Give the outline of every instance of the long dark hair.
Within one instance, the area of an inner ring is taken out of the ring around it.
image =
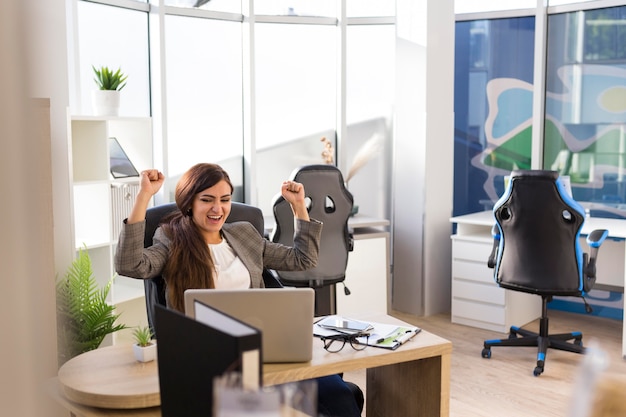
[[[167,218],[162,226],[164,232],[171,241],[169,257],[163,272],[167,282],[168,300],[170,307],[182,312],[184,311],[184,290],[191,288],[214,288],[214,264],[208,247],[199,229],[193,221],[191,212],[194,199],[197,194],[223,180],[229,184],[232,192],[233,186],[227,173],[219,165],[207,163],[200,163],[195,165],[182,175],[176,186],[175,195],[175,200],[179,210]]]

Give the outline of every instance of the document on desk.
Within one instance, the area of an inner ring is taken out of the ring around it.
[[[379,323],[373,322],[369,322],[371,328],[368,332],[368,336],[363,336],[357,337],[357,341],[361,344],[366,344],[370,346],[394,350],[411,339],[421,331],[421,328],[414,326],[401,326],[390,324]],[[318,337],[329,336],[341,334],[350,334],[350,332],[334,330],[320,326],[319,321],[313,325],[313,334]]]
[[[374,328],[368,337],[362,337],[358,338],[359,343],[366,343],[370,346],[394,350],[403,344],[410,340],[420,332],[421,328],[414,326],[401,326],[378,323],[372,323]]]

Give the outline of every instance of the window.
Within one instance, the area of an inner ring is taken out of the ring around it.
[[[590,209],[591,215],[626,218],[626,53],[623,46],[626,41],[626,6],[616,7],[551,15],[548,22],[548,50],[545,117],[544,167],[569,176],[575,199],[584,203]]]
[[[75,114],[94,115],[91,100],[91,92],[96,88],[92,66],[106,66],[114,70],[119,68],[128,75],[127,84],[122,91],[120,110],[120,116],[150,116],[150,110],[148,28],[148,16],[147,12],[114,7],[80,0],[77,4],[78,35],[77,55],[78,55],[75,84],[79,85],[78,101],[72,104],[72,110]],[[123,31],[111,30],[111,27],[125,27]]]
[[[243,176],[242,78],[241,23],[235,22],[168,15],[165,21],[166,91],[167,103],[167,172],[172,190],[179,176],[194,164],[201,162],[219,163],[228,171],[235,188],[234,200],[243,201]]]
[[[395,25],[352,25],[347,27],[346,64],[347,70],[346,79],[347,97],[346,101],[347,135],[343,149],[346,155],[344,178],[347,182],[348,189],[355,195],[355,203],[358,207],[359,212],[384,218],[390,210],[391,199],[387,191],[391,188],[391,172],[388,168],[391,163],[391,154],[393,110],[395,87]],[[348,178],[357,156],[362,160],[361,155],[368,154],[368,149],[375,150],[374,154],[363,167],[358,169],[352,178]]]
[[[323,162],[324,143],[320,140],[326,137],[335,149],[336,103],[336,27],[323,25],[298,25],[265,23],[256,25],[256,139],[258,205],[267,215],[271,214],[271,201],[280,190],[280,184],[299,166]]]

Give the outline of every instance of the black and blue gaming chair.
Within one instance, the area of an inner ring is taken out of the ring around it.
[[[588,313],[592,310],[583,297],[595,284],[597,251],[608,234],[608,230],[595,230],[586,237],[590,253],[583,253],[579,243],[581,229],[585,219],[584,209],[568,194],[557,172],[540,170],[519,170],[512,172],[508,186],[503,195],[493,208],[496,223],[493,228],[494,246],[487,265],[494,270],[494,277],[499,286],[506,289],[534,294],[542,296],[542,309],[539,334],[512,325],[507,339],[485,340],[482,352],[483,358],[490,358],[492,346],[538,346],[538,353],[534,375],[539,376],[544,370],[547,349],[551,348],[583,354],[582,334],[578,332],[549,335],[548,329],[547,305],[554,296],[571,296],[582,297]]]

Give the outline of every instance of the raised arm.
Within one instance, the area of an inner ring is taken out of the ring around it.
[[[127,224],[137,223],[145,220],[146,213],[150,200],[159,190],[163,184],[165,179],[164,175],[156,169],[147,169],[149,170],[142,171],[140,175],[140,190],[136,198],[132,209],[127,219]]]
[[[309,216],[305,201],[305,193],[303,184],[293,181],[284,181],[281,188],[281,193],[283,197],[290,205],[295,218],[307,221],[310,221]]]

